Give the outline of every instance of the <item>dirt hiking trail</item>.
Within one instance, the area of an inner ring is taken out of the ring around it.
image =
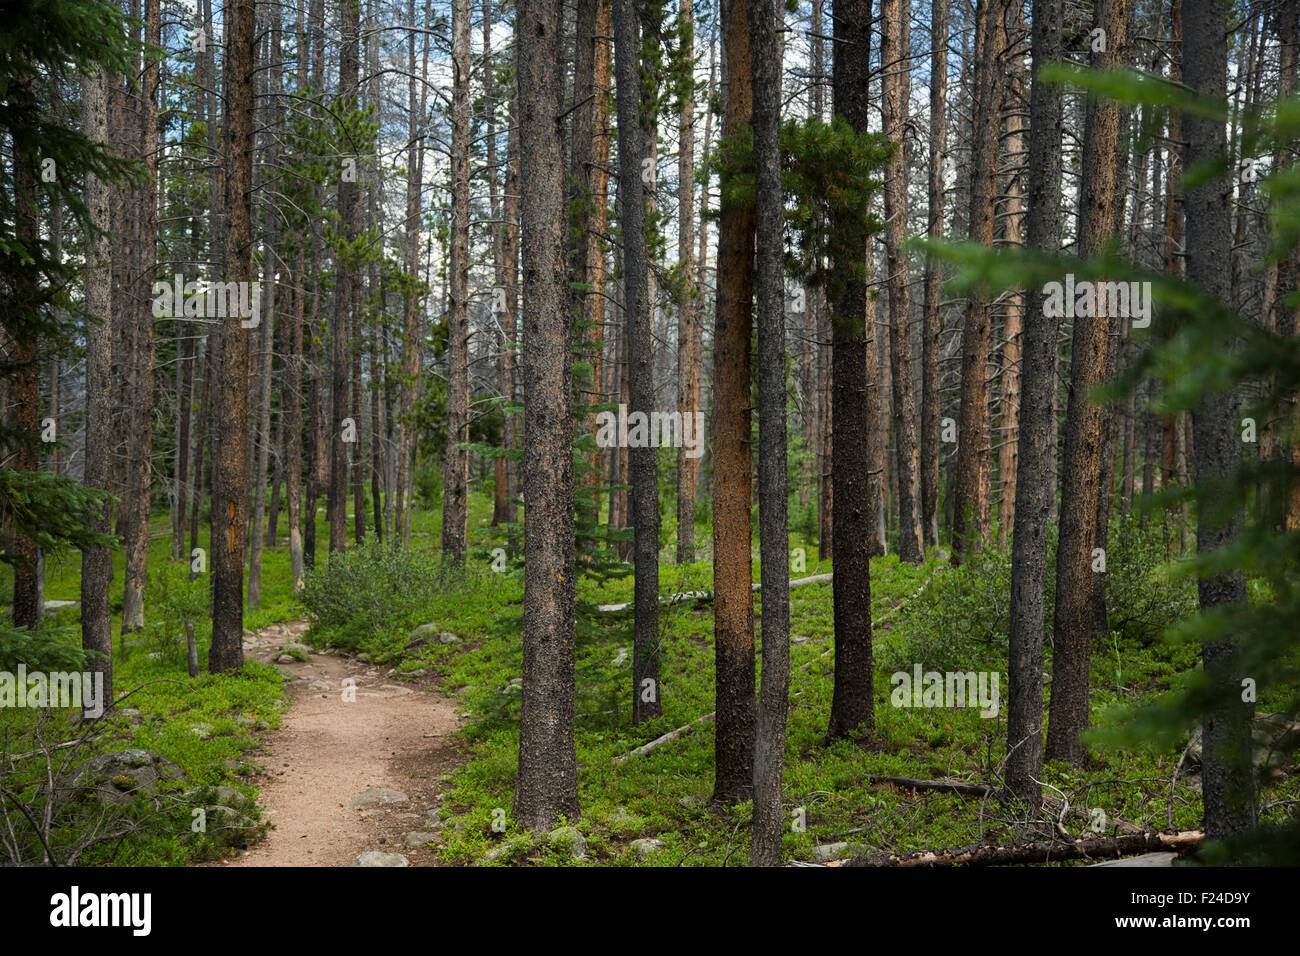
[[[412,866],[437,863],[426,838],[436,838],[436,814],[445,784],[441,778],[461,761],[451,735],[461,726],[454,702],[431,685],[394,679],[388,668],[302,648],[303,661],[283,662],[281,648],[299,643],[308,623],[296,621],[271,626],[244,640],[245,656],[272,664],[286,674],[290,702],[279,729],[267,735],[264,751],[252,757],[265,771],[253,780],[261,788],[258,802],[266,808],[262,818],[274,826],[263,841],[249,848],[241,857],[218,864],[228,866],[348,866],[367,851],[402,854]],[[353,678],[355,691],[348,694],[343,681]],[[391,857],[385,865],[402,865]]]

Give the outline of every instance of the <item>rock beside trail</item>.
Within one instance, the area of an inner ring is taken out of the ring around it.
[[[117,805],[127,805],[138,795],[151,797],[157,793],[161,781],[183,779],[183,773],[177,765],[155,751],[143,749],[130,749],[103,754],[92,758],[57,784],[62,801],[77,794]]]
[[[402,854],[377,851],[367,851],[357,856],[350,866],[357,867],[406,867],[410,865],[408,859]]]
[[[818,845],[814,851],[814,859],[819,863],[827,863],[848,855],[848,842],[833,842],[833,843]]]
[[[349,809],[365,809],[383,805],[405,803],[409,802],[408,795],[399,791],[386,788],[368,788],[349,803]]]
[[[647,857],[663,849],[664,845],[662,841],[652,838],[640,838],[633,841],[630,845],[633,850],[641,857]]]
[[[437,834],[431,832],[419,831],[415,831],[407,833],[403,841],[405,846],[410,848],[421,847],[438,839]]]
[[[576,860],[585,859],[587,848],[586,840],[580,832],[575,827],[567,826],[555,829],[546,834],[544,838],[550,846],[555,847],[567,848],[570,856]]]

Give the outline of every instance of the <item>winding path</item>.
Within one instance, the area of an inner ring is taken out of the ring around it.
[[[436,863],[428,845],[403,846],[407,833],[431,830],[427,817],[442,799],[442,776],[460,762],[452,736],[460,724],[455,702],[430,685],[392,679],[386,669],[330,654],[312,653],[307,661],[275,665],[292,676],[288,684],[291,703],[278,730],[268,735],[265,752],[256,759],[266,772],[257,778],[265,819],[275,825],[266,838],[227,866],[347,866],[361,853],[372,850],[402,853],[415,865]],[[307,622],[297,621],[272,626],[245,640],[245,655],[270,663],[284,644],[299,641]],[[401,792],[409,799],[352,810],[349,804],[372,788]],[[355,680],[355,701],[345,700],[344,679]]]

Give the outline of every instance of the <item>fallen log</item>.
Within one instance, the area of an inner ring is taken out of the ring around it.
[[[866,781],[876,783],[888,783],[910,790],[952,792],[970,796],[987,797],[996,794],[996,788],[985,785],[950,779],[927,780],[896,776],[867,776]]]
[[[710,591],[689,591],[664,596],[659,599],[660,604],[665,605],[693,602],[702,605],[713,601],[714,594]],[[830,583],[833,578],[833,573],[825,573],[792,580],[788,584],[792,588],[818,583]],[[621,613],[632,608],[632,602],[596,606],[595,611],[602,613]],[[758,593],[762,587],[756,583],[751,586],[754,593]]]
[[[689,732],[697,725],[713,720],[716,712],[711,712],[688,724],[668,732],[653,740],[614,759],[612,766],[616,767],[631,757],[645,755],[660,746],[675,740]]]
[[[1181,850],[1196,846],[1205,839],[1203,831],[1184,831],[1168,833],[1147,831],[1137,834],[1113,835],[1081,837],[1072,841],[1050,840],[1021,844],[978,846],[871,856],[860,856],[846,862],[842,865],[857,867],[920,867],[954,865],[980,866],[1036,864],[1073,859],[1115,858],[1126,855],[1163,850]]]

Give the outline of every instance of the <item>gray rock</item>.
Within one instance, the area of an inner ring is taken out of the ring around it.
[[[546,842],[553,847],[567,848],[570,856],[577,861],[585,858],[587,846],[585,838],[575,827],[567,826],[555,829],[546,834]]]
[[[368,851],[357,856],[350,866],[357,867],[406,867],[410,865],[406,857],[397,853],[390,853],[379,851]]]
[[[705,802],[705,798],[699,795],[688,795],[678,800],[679,805],[688,809],[692,809],[701,805]]]
[[[435,623],[429,623],[417,627],[409,634],[407,645],[408,648],[425,643],[434,638],[439,634],[439,625]]]
[[[404,841],[405,846],[410,847],[420,847],[437,840],[438,838],[437,834],[425,831],[413,831],[406,834]]]
[[[183,779],[183,773],[178,766],[157,752],[143,749],[129,749],[96,756],[56,783],[60,803],[75,795],[83,795],[117,805],[128,805],[136,795],[151,797],[157,793],[159,785],[162,781]]]
[[[408,795],[399,791],[386,788],[367,788],[362,794],[352,800],[349,804],[349,809],[364,809],[388,804],[405,803],[409,801]]]
[[[200,740],[209,740],[213,735],[215,731],[211,724],[204,722],[200,722],[191,727],[191,732]]]
[[[405,672],[397,676],[403,679],[415,679],[423,677],[427,675],[428,671],[422,668],[418,668],[413,670]]]
[[[448,645],[462,642],[462,638],[454,633],[448,632],[443,632],[439,634],[437,639],[440,644]]]
[[[663,842],[657,839],[651,838],[640,838],[635,840],[630,844],[632,849],[641,857],[648,857],[664,848]]]
[[[835,842],[827,844],[819,845],[814,849],[814,859],[820,863],[826,863],[841,858],[847,854],[848,846],[848,842]]]

